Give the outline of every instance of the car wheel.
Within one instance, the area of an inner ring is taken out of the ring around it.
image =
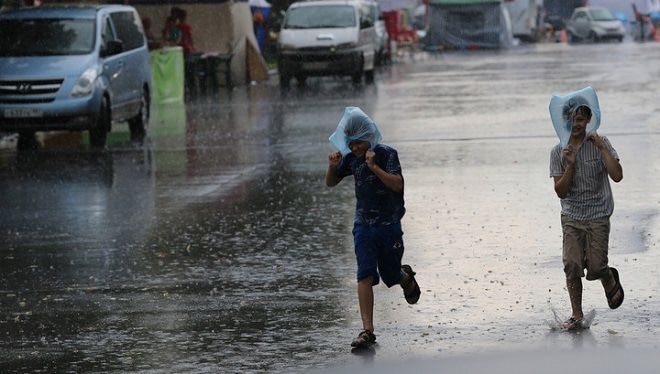
[[[128,122],[132,141],[142,141],[145,136],[147,131],[150,114],[149,107],[149,97],[148,93],[145,89],[140,100],[140,108],[138,113],[135,117],[131,118]]]
[[[38,142],[36,141],[35,132],[22,132],[18,134],[17,146],[16,146],[18,150],[34,150],[38,148]]]
[[[283,88],[288,88],[290,84],[290,77],[284,74],[280,73],[279,78],[280,82],[280,86]]]
[[[365,74],[365,83],[368,84],[372,84],[374,81],[374,70],[372,69],[373,70],[365,71],[364,76]]]
[[[588,39],[590,42],[595,43],[599,41],[598,37],[592,30],[589,34]]]
[[[568,33],[567,31],[567,41],[570,45],[571,44],[576,42],[576,38],[573,33],[569,31]]]
[[[352,80],[353,84],[360,84],[362,80],[362,78],[364,71],[364,59],[360,58],[358,65],[359,67],[357,71],[352,75]]]
[[[386,53],[385,49],[381,49],[377,51],[376,52],[375,57],[376,55],[375,62],[375,66],[381,66],[385,65],[385,57]]]
[[[105,96],[102,100],[101,105],[97,119],[97,122],[93,128],[89,130],[90,145],[95,148],[101,148],[105,147],[107,139],[107,132],[109,131],[111,123],[111,115],[108,100]]]
[[[298,81],[298,85],[300,86],[304,86],[306,84],[307,76],[301,74],[296,76],[296,80]]]

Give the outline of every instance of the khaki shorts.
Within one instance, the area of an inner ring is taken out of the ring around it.
[[[608,247],[610,228],[610,219],[607,217],[595,220],[579,221],[562,215],[561,219],[563,235],[563,258],[564,270],[567,279],[574,279],[584,277],[584,269],[587,269],[586,280],[594,280],[602,278],[608,275]]]

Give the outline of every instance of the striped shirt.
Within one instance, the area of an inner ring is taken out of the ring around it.
[[[614,201],[604,158],[600,150],[591,141],[584,141],[577,153],[574,168],[574,176],[567,196],[561,200],[561,214],[577,220],[592,220],[610,216],[614,209]],[[550,153],[550,178],[562,176],[566,167],[561,146],[557,144]],[[600,136],[615,159],[619,160],[619,156],[606,137]]]

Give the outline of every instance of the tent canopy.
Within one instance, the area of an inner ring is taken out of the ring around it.
[[[430,0],[431,5],[432,4],[447,5],[469,5],[474,4],[495,3],[501,3],[501,0]]]
[[[404,9],[408,8],[409,6],[410,1],[406,0],[377,0],[378,5],[380,9],[382,12],[386,12]]]
[[[252,7],[266,8],[270,8],[271,6],[272,5],[265,0],[249,0],[249,5]]]
[[[504,5],[500,1],[454,0],[430,0],[429,28],[426,38],[427,47],[431,49],[464,49],[489,48],[494,49],[507,47],[511,44],[512,34],[510,21]]]

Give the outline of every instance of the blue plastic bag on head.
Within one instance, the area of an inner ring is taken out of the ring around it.
[[[344,114],[335,131],[329,138],[330,143],[339,151],[344,155],[350,153],[349,143],[355,140],[361,140],[370,142],[370,149],[372,149],[381,141],[381,135],[377,127],[370,117],[365,114],[359,107],[346,107]]]
[[[592,111],[592,117],[586,128],[586,135],[599,129],[601,116],[597,95],[592,87],[588,86],[581,90],[559,96],[557,95],[553,96],[550,102],[549,109],[552,122],[555,130],[559,138],[561,147],[566,148],[571,135],[573,114],[578,107],[582,106],[586,106]]]

